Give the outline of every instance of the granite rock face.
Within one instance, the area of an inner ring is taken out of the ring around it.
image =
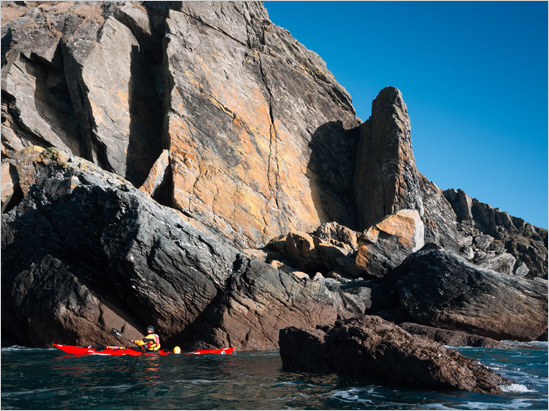
[[[509,381],[471,359],[438,344],[410,334],[401,328],[376,316],[365,316],[358,319],[338,322],[333,326],[318,327],[314,329],[286,328],[280,331],[280,351],[284,369],[291,370],[322,372],[333,372],[383,378],[392,381],[411,384],[438,389],[454,389],[496,394],[501,392],[500,386],[510,383]]]
[[[113,327],[122,330],[128,338],[137,338],[146,324],[155,324],[165,343],[194,347],[211,347],[229,344],[244,349],[276,349],[279,329],[289,325],[312,326],[354,314],[341,303],[341,297],[318,282],[305,281],[246,256],[231,246],[201,232],[182,219],[176,211],[162,206],[127,181],[88,162],[55,149],[29,147],[15,157],[15,164],[25,196],[2,220],[2,330],[23,345],[46,346],[54,342],[83,345],[116,343],[109,331]]]
[[[87,159],[105,169],[124,177],[137,187],[144,183],[153,165],[165,150],[169,150],[169,172],[165,174],[164,188],[155,195],[158,200],[183,212],[200,228],[217,234],[241,248],[261,247],[274,237],[292,230],[312,231],[324,222],[339,221],[348,226],[354,226],[351,190],[359,122],[347,93],[335,80],[319,56],[303,47],[287,31],[272,24],[264,7],[256,2],[162,2],[90,3],[40,5],[2,28],[3,38],[14,46],[5,53],[2,73],[3,95],[3,155],[7,157],[28,145],[55,146]]]

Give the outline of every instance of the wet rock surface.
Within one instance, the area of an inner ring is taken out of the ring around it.
[[[284,369],[289,370],[320,372],[335,372],[343,374],[357,374],[365,376],[378,377],[391,381],[438,389],[455,389],[494,394],[500,393],[500,385],[509,383],[509,381],[471,359],[441,345],[410,334],[401,328],[376,316],[365,316],[358,319],[338,322],[333,326],[318,327],[314,329],[286,328],[280,331],[280,351]]]

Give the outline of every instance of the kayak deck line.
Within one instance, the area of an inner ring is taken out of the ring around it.
[[[85,347],[57,344],[53,344],[54,347],[68,354],[77,355],[154,355],[164,355],[173,354],[178,355],[171,351],[160,350],[155,352],[147,352],[132,348],[115,346],[99,347],[90,347],[92,346]],[[184,355],[196,355],[213,354],[228,355],[233,354],[235,347],[224,347],[226,348],[215,349],[199,350],[180,354]]]

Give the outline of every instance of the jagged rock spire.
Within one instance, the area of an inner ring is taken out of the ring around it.
[[[372,105],[372,115],[360,128],[360,139],[354,184],[355,200],[358,212],[358,220],[359,228],[363,230],[385,217],[403,209],[415,209],[423,216],[423,202],[420,189],[420,181],[412,149],[410,131],[411,127],[406,105],[399,90],[393,87],[385,87],[378,95]]]

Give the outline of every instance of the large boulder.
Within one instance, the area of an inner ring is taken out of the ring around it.
[[[409,257],[390,274],[398,279],[396,286],[402,307],[418,322],[422,324],[463,331],[496,339],[535,340],[546,330],[548,321],[547,310],[548,306],[547,281],[541,279],[527,280],[475,266],[463,258],[438,247],[427,246]]]
[[[358,252],[356,258],[356,266],[359,273],[377,277],[382,277],[398,265],[409,255],[423,247],[424,243],[424,225],[417,210],[401,210],[391,215],[371,227],[363,233],[359,239],[358,248]]]
[[[316,236],[301,232],[290,232],[286,238],[285,253],[295,267],[314,276],[317,272],[328,273],[339,265],[338,260],[347,258],[352,254],[352,250],[342,242],[335,246],[332,242],[327,242],[322,240]]]
[[[454,389],[495,394],[501,393],[500,386],[510,383],[506,379],[483,366],[476,361],[436,343],[410,334],[401,328],[376,316],[365,316],[358,319],[339,321],[333,326],[318,327],[314,329],[305,329],[294,327],[284,328],[280,333],[280,352],[284,369],[314,372],[333,372],[383,378],[390,381],[418,385],[430,389]]]
[[[241,349],[272,349],[276,347],[279,329],[290,325],[309,326],[334,321],[339,316],[351,316],[338,295],[320,283],[301,279],[246,256],[218,239],[203,233],[181,218],[175,210],[163,207],[122,178],[102,170],[90,162],[57,150],[30,147],[15,156],[15,165],[24,197],[9,212],[2,214],[2,330],[21,344],[32,346],[46,346],[54,342],[70,344],[110,344],[117,342],[109,332],[111,328],[122,329],[128,338],[137,338],[146,324],[155,324],[161,337],[169,343],[190,346],[216,346],[229,344]]]
[[[352,253],[357,251],[358,247],[358,239],[361,234],[336,222],[328,222],[330,223],[325,223],[318,227],[314,234],[319,238],[325,242],[347,250]]]
[[[12,207],[15,204],[19,201],[21,196],[18,177],[15,166],[12,161],[4,161],[1,166],[1,207],[2,213],[9,211]]]

